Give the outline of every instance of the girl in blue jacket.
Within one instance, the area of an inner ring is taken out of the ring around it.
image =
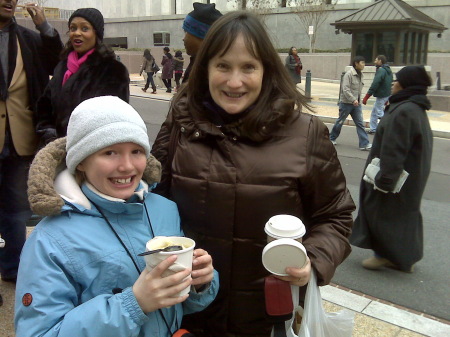
[[[60,336],[124,337],[129,336],[171,336],[179,329],[183,314],[200,311],[210,304],[218,292],[218,276],[213,268],[211,255],[201,249],[195,249],[192,269],[185,269],[165,278],[161,276],[176,260],[176,255],[170,256],[151,271],[145,269],[145,260],[137,255],[145,250],[146,242],[154,236],[181,236],[180,221],[176,204],[152,192],[150,187],[160,178],[160,164],[149,154],[150,148],[145,123],[132,107],[117,97],[105,96],[86,100],[73,111],[69,121],[67,137],[56,140],[38,153],[31,167],[29,179],[29,200],[34,213],[48,216],[38,224],[27,240],[22,253],[16,290],[15,323],[17,337]],[[175,295],[190,285],[190,294],[182,296]],[[65,158],[67,169],[60,170]]]

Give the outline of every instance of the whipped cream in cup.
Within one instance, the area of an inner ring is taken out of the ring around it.
[[[146,247],[146,251],[164,248],[168,246],[179,245],[183,247],[182,250],[167,252],[160,252],[144,256],[146,263],[146,269],[151,270],[168,257],[172,255],[178,255],[178,257],[174,264],[169,267],[161,276],[165,277],[186,269],[187,268],[192,268],[193,255],[193,251],[195,247],[195,241],[189,238],[183,237],[177,237],[157,236],[147,242]],[[174,297],[182,296],[189,293],[191,287],[189,286]]]

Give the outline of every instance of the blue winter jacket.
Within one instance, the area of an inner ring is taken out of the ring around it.
[[[129,256],[98,210],[83,196],[87,197],[100,207],[142,271],[145,267],[144,258],[137,255],[145,250],[146,242],[153,237],[144,204],[147,208],[155,236],[179,236],[183,234],[180,228],[180,221],[176,204],[160,196],[147,191],[147,184],[141,182],[136,195],[126,202],[109,199],[85,184],[81,191],[74,181],[67,181],[71,175],[64,171],[59,183],[64,188],[79,189],[78,193],[66,198],[60,215],[47,217],[38,224],[27,240],[22,253],[16,290],[15,324],[17,337],[57,336],[61,337],[88,336],[96,337],[155,336],[171,336],[159,312],[143,313],[131,289],[139,274]],[[215,297],[218,290],[218,276],[215,271],[214,279],[209,287],[201,293],[191,292],[189,297],[184,303],[161,310],[173,333],[179,328],[184,314],[203,310]],[[122,292],[114,294],[113,290],[122,289]],[[145,202],[139,201],[142,196]]]

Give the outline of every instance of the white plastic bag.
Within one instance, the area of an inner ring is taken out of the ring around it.
[[[302,312],[302,320],[299,334],[297,336],[292,328],[294,318],[286,322],[286,329],[287,337],[351,337],[354,324],[354,313],[345,309],[335,313],[325,312],[322,305],[322,300],[319,287],[318,288],[315,273],[312,269],[311,274],[311,278],[308,284],[305,300],[305,309],[299,306],[294,309],[294,317],[296,312]],[[295,305],[299,303],[299,287],[291,286],[293,300]]]

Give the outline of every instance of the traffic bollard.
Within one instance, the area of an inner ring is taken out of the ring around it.
[[[307,70],[306,74],[305,91],[305,95],[309,102],[311,99],[311,74],[310,70]]]

